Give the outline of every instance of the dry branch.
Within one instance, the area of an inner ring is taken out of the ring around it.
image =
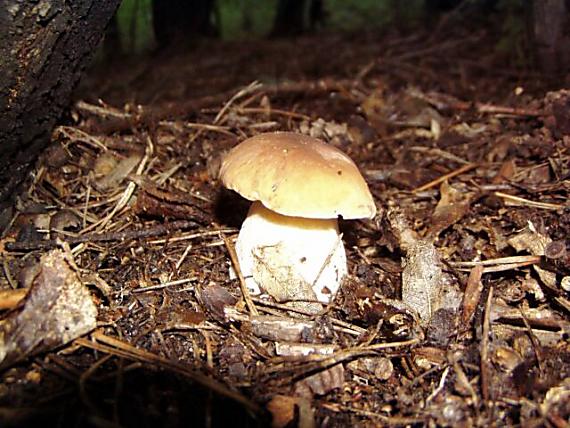
[[[72,237],[67,237],[60,240],[47,240],[16,242],[7,242],[4,248],[8,251],[30,251],[40,249],[51,249],[60,246],[62,241],[73,246],[81,243],[98,242],[122,242],[155,237],[165,235],[176,231],[195,228],[200,226],[196,221],[190,221],[180,220],[172,222],[167,225],[157,225],[139,230],[129,230],[118,232],[94,233],[82,236]]]

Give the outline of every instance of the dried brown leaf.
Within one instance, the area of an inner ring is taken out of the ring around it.
[[[544,256],[546,247],[552,240],[547,236],[537,232],[531,223],[529,227],[513,236],[508,239],[508,244],[514,248],[517,252],[526,251],[533,255],[540,256]]]
[[[471,320],[479,303],[483,287],[481,280],[483,269],[483,265],[477,265],[471,270],[463,298],[461,321],[462,328],[467,328],[468,324]]]
[[[128,157],[119,161],[118,163],[114,164],[111,162],[103,168],[104,167],[99,167],[100,171],[105,171],[105,175],[95,183],[98,188],[102,190],[110,189],[115,187],[123,181],[134,169],[140,162],[142,158],[142,154],[133,154]],[[96,169],[97,171],[97,164]]]
[[[97,309],[88,291],[73,268],[73,262],[68,260],[67,256],[62,250],[53,250],[40,258],[40,269],[22,305],[0,320],[0,366],[5,367],[33,355],[51,350],[87,333],[96,327]]]
[[[508,159],[502,163],[501,167],[498,172],[492,180],[492,183],[497,184],[502,183],[511,179],[515,175],[516,171],[516,162],[512,159]]]
[[[432,216],[430,225],[428,235],[432,237],[436,237],[445,229],[459,221],[469,210],[471,201],[471,194],[468,194],[449,185],[448,181],[444,181],[440,187],[441,198],[436,207]]]
[[[198,294],[198,296],[203,306],[219,320],[225,320],[225,315],[224,310],[226,306],[231,307],[236,305],[238,299],[228,292],[225,288],[213,283],[203,288]]]

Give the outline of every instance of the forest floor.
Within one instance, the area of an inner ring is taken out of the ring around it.
[[[1,243],[3,266],[0,285],[1,344],[0,419],[4,426],[113,427],[228,426],[324,426],[567,426],[570,415],[570,204],[570,93],[534,71],[512,67],[493,51],[496,40],[489,34],[464,30],[445,38],[420,32],[405,36],[364,34],[308,36],[292,40],[197,43],[188,53],[164,52],[143,60],[96,67],[84,80],[67,122],[55,130],[51,147],[42,156]],[[368,183],[379,212],[373,220],[341,221],[350,274],[331,304],[311,315],[265,296],[244,296],[239,281],[230,276],[231,250],[250,203],[223,188],[217,177],[222,156],[239,142],[258,133],[285,130],[309,134],[342,149],[356,162]],[[428,316],[417,317],[409,290],[432,296]]]

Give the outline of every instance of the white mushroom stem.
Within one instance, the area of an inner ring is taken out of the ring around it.
[[[240,231],[236,244],[236,251],[241,270],[246,280],[246,284],[253,295],[265,291],[279,301],[286,300],[300,300],[314,298],[323,303],[328,303],[335,295],[347,273],[346,255],[339,232],[337,219],[312,219],[284,216],[265,208],[260,202],[254,202],[251,207]]]

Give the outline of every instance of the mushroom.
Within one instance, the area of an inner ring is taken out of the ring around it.
[[[244,141],[230,151],[223,161],[220,170],[220,178],[226,187],[235,191],[253,203],[240,230],[236,244],[236,254],[249,291],[258,295],[263,290],[279,301],[317,300],[323,303],[331,302],[347,273],[346,256],[338,226],[338,216],[347,219],[372,218],[376,215],[376,207],[367,185],[354,162],[344,153],[332,146],[310,136],[288,132],[277,132],[257,135]]]

